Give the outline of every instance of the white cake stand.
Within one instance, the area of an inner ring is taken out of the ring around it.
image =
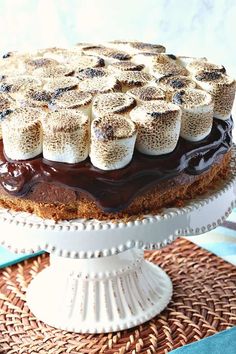
[[[100,333],[126,329],[142,323],[150,319],[159,313],[166,307],[172,296],[172,284],[166,273],[156,265],[144,260],[144,249],[159,249],[167,244],[180,235],[192,235],[201,234],[211,230],[222,223],[236,205],[236,149],[234,148],[231,163],[231,173],[228,178],[217,185],[215,189],[188,204],[183,208],[177,208],[167,209],[158,215],[147,215],[141,220],[137,220],[126,223],[101,222],[94,220],[81,220],[65,221],[57,223],[49,220],[43,220],[30,214],[13,212],[5,209],[0,209],[0,243],[16,252],[36,252],[44,250],[50,253],[50,266],[37,275],[30,284],[27,293],[27,303],[31,310],[39,319],[52,326],[65,330],[83,333]]]

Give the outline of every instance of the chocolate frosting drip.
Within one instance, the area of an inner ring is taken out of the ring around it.
[[[90,163],[89,159],[78,164],[73,165],[48,161],[41,156],[30,160],[19,162],[9,160],[4,154],[2,141],[0,141],[0,185],[10,194],[19,197],[25,197],[36,184],[42,182],[50,183],[63,186],[76,191],[78,194],[82,192],[89,196],[106,212],[117,212],[126,208],[136,196],[147,190],[151,187],[156,186],[162,181],[170,179],[184,172],[190,175],[198,175],[210,168],[220,154],[226,153],[230,148],[232,141],[232,129],[233,123],[232,118],[226,121],[214,119],[213,127],[210,135],[200,142],[190,142],[180,138],[176,149],[171,153],[167,155],[157,156],[148,156],[135,151],[133,158],[130,164],[123,169],[111,171],[103,171],[96,168]]]

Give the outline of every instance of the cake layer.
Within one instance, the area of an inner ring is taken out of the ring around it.
[[[216,181],[223,179],[227,176],[231,154],[230,150],[227,154],[217,156],[217,160],[208,171],[196,176],[182,173],[178,176],[165,181],[160,182],[158,186],[152,187],[146,192],[140,193],[140,195],[134,198],[130,205],[123,210],[117,213],[106,213],[92,200],[82,193],[78,196],[75,192],[64,187],[46,183],[39,183],[27,196],[27,198],[20,198],[9,196],[1,186],[0,189],[0,206],[18,211],[23,211],[33,213],[44,218],[51,218],[55,220],[63,220],[79,218],[93,218],[103,220],[107,219],[117,221],[123,220],[127,221],[133,218],[141,217],[146,214],[157,214],[165,207],[182,207],[186,201],[214,188]]]
[[[221,156],[229,151],[231,145],[233,120],[231,119],[225,121],[214,119],[212,131],[205,139],[199,142],[191,142],[180,138],[177,147],[171,154],[155,157],[144,155],[136,151],[130,164],[122,169],[111,171],[105,171],[95,168],[88,159],[82,163],[72,165],[48,161],[41,156],[34,159],[20,162],[10,161],[4,154],[2,141],[0,144],[0,177],[1,195],[10,200],[16,200],[12,197],[22,198],[22,200],[44,204],[57,205],[65,205],[61,209],[69,207],[77,208],[84,200],[95,205],[100,214],[125,212],[130,209],[137,197],[141,198],[154,189],[161,191],[163,182],[165,187],[174,183],[181,185],[195,182],[194,176],[204,176],[204,172],[212,168],[214,164],[219,163]],[[76,211],[78,217],[84,215],[82,211]],[[85,217],[94,217],[92,214]],[[137,209],[132,212],[138,213]]]

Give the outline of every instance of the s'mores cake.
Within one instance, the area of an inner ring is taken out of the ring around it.
[[[0,206],[14,210],[31,212],[43,218],[58,220],[88,218],[115,220],[135,218],[158,213],[165,207],[182,206],[185,202],[214,187],[215,182],[227,176],[231,154],[233,121],[231,115],[236,89],[236,81],[228,75],[225,67],[202,58],[188,57],[168,53],[163,45],[131,41],[116,40],[108,43],[79,43],[71,48],[47,48],[28,53],[12,52],[6,53],[0,60]]]

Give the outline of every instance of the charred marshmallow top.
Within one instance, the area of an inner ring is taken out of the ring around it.
[[[206,58],[184,57],[166,53],[163,45],[146,43],[135,41],[113,41],[108,43],[100,44],[79,43],[70,49],[60,48],[48,48],[29,53],[8,52],[0,61],[0,137],[3,141],[5,154],[9,160],[21,160],[33,159],[41,154],[47,160],[71,164],[76,164],[87,159],[97,168],[103,170],[114,170],[123,168],[131,162],[135,149],[145,155],[158,155],[171,154],[176,149],[179,139],[199,142],[212,133],[213,117],[224,121],[230,118],[236,87],[236,81],[229,77],[224,66],[208,62]]]

